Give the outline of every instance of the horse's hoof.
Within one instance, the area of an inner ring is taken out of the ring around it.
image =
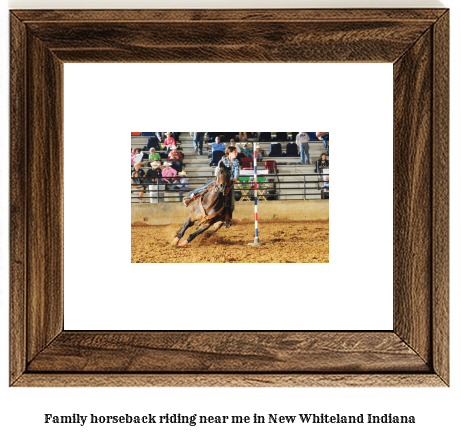
[[[186,240],[184,241],[176,247],[181,248],[188,246],[186,245],[188,245],[188,241]]]
[[[180,238],[176,237],[173,242],[172,244],[173,246],[177,246],[180,240]]]

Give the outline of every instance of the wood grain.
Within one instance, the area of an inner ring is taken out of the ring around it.
[[[187,10],[183,9],[167,10],[44,10],[15,10],[11,11],[25,24],[50,22],[54,23],[69,22],[80,22],[91,23],[98,22],[107,23],[120,22],[124,23],[131,22],[143,23],[148,22],[184,22],[188,24],[195,21],[206,23],[215,21],[228,23],[234,21],[238,21],[244,24],[248,22],[287,21],[293,22],[306,21],[333,21],[344,22],[351,21],[386,21],[395,22],[400,21],[406,23],[414,21],[426,21],[428,28],[447,11],[443,8],[418,9],[326,9],[233,9],[199,9]]]
[[[27,178],[26,189],[23,193],[27,201],[28,221],[27,244],[28,264],[27,285],[27,326],[28,330],[27,359],[31,359],[45,347],[63,328],[63,179],[63,64],[34,36],[29,34],[27,42],[28,69],[27,74],[28,85],[27,106],[27,161],[26,172]]]
[[[222,332],[132,332],[128,334],[123,332],[92,333],[78,332],[64,332],[29,364],[28,371],[33,372],[57,371],[62,372],[170,372],[238,373],[253,372],[390,372],[429,372],[430,368],[394,333],[338,332]]]
[[[415,21],[410,23],[367,21],[333,22],[306,21],[296,26],[288,22],[254,22],[242,26],[241,22],[228,23],[224,26],[219,22],[212,22],[205,25],[200,22],[192,22],[185,26],[182,22],[136,23],[94,23],[89,31],[87,23],[30,23],[28,27],[62,62],[138,62],[190,62],[271,62],[394,62],[407,47],[427,30],[427,21]],[[131,38],[135,32],[138,38]],[[336,57],[330,59],[334,51]],[[68,44],[72,41],[71,50]]]
[[[433,262],[432,266],[433,290],[432,300],[433,310],[432,324],[433,328],[433,363],[435,371],[449,384],[449,226],[449,127],[449,15],[447,11],[436,23],[433,30],[434,40],[434,56],[433,63],[434,67],[433,106],[433,148],[432,152],[433,166],[432,170],[433,196],[432,216],[433,222]]]
[[[25,371],[27,362],[26,350],[27,336],[26,324],[27,296],[26,290],[27,258],[27,207],[24,194],[26,181],[26,172],[19,170],[27,159],[26,86],[26,67],[25,58],[27,37],[24,24],[19,21],[15,16],[11,16],[10,25],[10,51],[11,55],[10,74],[10,86],[13,91],[10,96],[10,228],[10,366],[10,381],[16,380]]]
[[[431,245],[432,219],[431,213],[432,193],[431,171],[432,161],[432,96],[428,91],[432,84],[432,57],[431,32],[426,32],[405,54],[394,66],[394,331],[415,349],[427,363],[431,358],[431,320],[432,258]]]
[[[26,173],[11,172],[11,311],[10,384],[14,386],[429,386],[447,386],[449,378],[448,327],[448,14],[446,9],[346,10],[206,10],[116,11],[15,11],[11,13],[11,164],[13,169],[27,157]],[[208,62],[394,62],[394,332],[63,332],[63,62]]]
[[[83,387],[87,386],[100,387],[147,387],[151,386],[160,387],[188,387],[192,386],[199,387],[365,387],[442,387],[446,386],[436,374],[359,374],[355,373],[333,374],[184,374],[163,375],[159,374],[122,374],[118,373],[76,374],[53,374],[27,373],[13,385],[17,387]]]

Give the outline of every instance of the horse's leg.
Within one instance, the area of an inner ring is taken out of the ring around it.
[[[222,226],[224,222],[223,221],[219,221],[215,223],[211,229],[207,231],[207,236],[209,237],[218,231]]]
[[[191,219],[192,213],[186,220],[183,226],[176,235],[174,240],[172,244],[177,246],[180,240],[183,236],[187,229],[194,224],[195,220],[194,221]]]
[[[208,229],[211,225],[210,223],[206,222],[195,232],[189,235],[187,239],[177,246],[180,247],[184,247],[188,245],[196,237]]]

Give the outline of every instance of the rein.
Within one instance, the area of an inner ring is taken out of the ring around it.
[[[231,185],[226,185],[225,193],[224,191],[223,196],[227,196],[229,193],[231,189],[234,185],[234,183],[235,182],[231,181]],[[217,192],[219,188],[218,187],[217,183],[215,183],[214,191],[215,190]],[[217,177],[218,177],[216,174],[215,178],[215,182],[217,181]],[[211,189],[211,186],[210,187]]]

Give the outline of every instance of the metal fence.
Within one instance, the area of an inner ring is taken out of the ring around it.
[[[258,175],[258,178],[265,178],[266,179],[257,181],[257,191],[258,199],[271,201],[276,200],[301,200],[320,199],[329,199],[329,189],[324,187],[325,181],[322,174],[287,174],[281,175],[274,173],[266,175]],[[156,183],[147,183],[144,179],[140,184],[132,185],[131,194],[131,203],[138,203],[141,199],[144,203],[175,202],[181,202],[183,197],[190,191],[199,187],[215,177],[213,176],[203,176],[199,177],[188,177],[189,183],[188,188],[184,188],[178,189],[177,177],[164,177],[163,179],[171,180],[171,184],[162,183],[158,178]],[[236,201],[253,201],[255,196],[254,183],[251,179],[247,181],[240,180],[235,186],[235,197]]]

